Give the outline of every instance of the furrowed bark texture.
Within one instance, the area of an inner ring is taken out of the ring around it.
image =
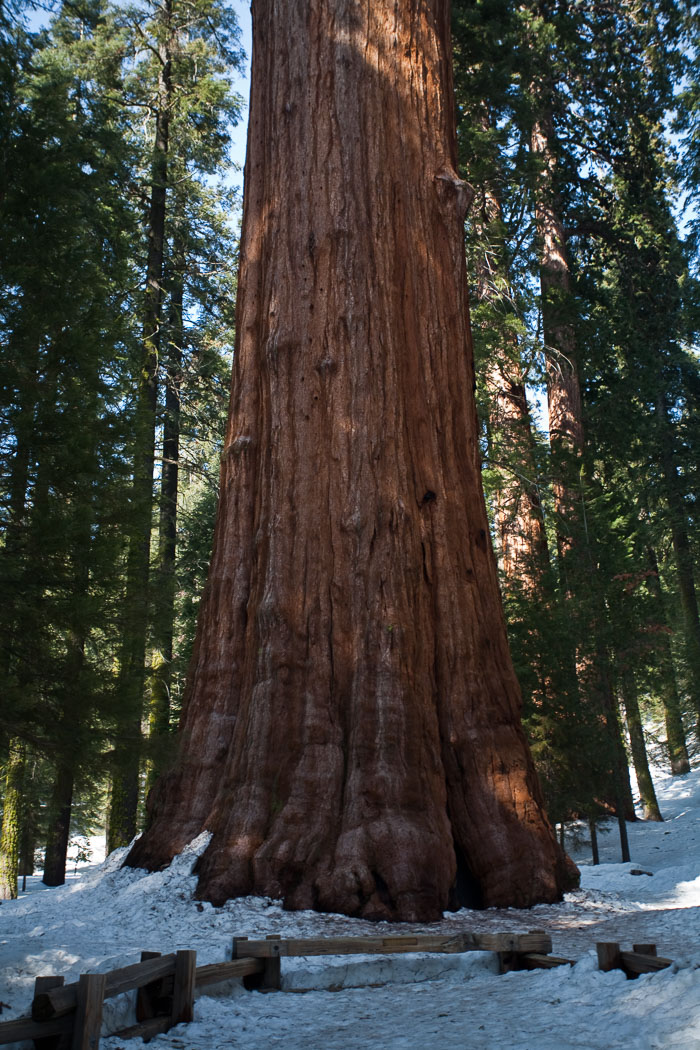
[[[447,0],[349,3],[344,0],[255,0],[253,66],[233,390],[212,567],[200,619],[178,766],[155,793],[152,827],[131,853],[129,863],[158,867],[205,827],[214,834],[199,866],[199,896],[216,902],[254,892],[283,898],[289,908],[315,908],[380,919],[436,919],[448,904],[523,905],[559,898],[568,872],[542,808],[539,788],[519,721],[519,695],[509,656],[480,482],[462,235],[467,190],[457,178]]]

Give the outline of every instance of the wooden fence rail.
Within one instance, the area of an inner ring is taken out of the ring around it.
[[[65,985],[63,976],[37,977],[31,1016],[0,1024],[0,1045],[32,1039],[37,1050],[98,1050],[105,1000],[136,989],[137,1024],[113,1034],[125,1039],[139,1036],[147,1040],[179,1023],[192,1021],[195,989],[242,977],[247,987],[268,990],[281,988],[281,959],[287,957],[378,954],[385,955],[425,952],[454,953],[485,951],[498,953],[501,970],[547,968],[573,964],[574,960],[551,956],[551,937],[542,930],[521,934],[460,933],[449,936],[422,935],[385,937],[283,938],[274,934],[263,940],[234,937],[231,961],[196,967],[196,951],[183,950],[167,955],[144,951],[141,962],[101,974],[82,974],[77,982]],[[633,952],[625,952],[615,943],[596,944],[600,970],[622,969],[630,978],[671,966],[671,960],[657,956],[655,944],[633,945]]]
[[[619,944],[614,942],[601,942],[596,945],[599,967],[603,971],[610,971],[614,969],[622,969],[628,978],[634,979],[641,974],[660,971],[672,965],[672,960],[657,955],[656,946],[652,944],[634,944],[632,952],[622,951]]]
[[[396,954],[421,952],[450,954],[476,951],[549,953],[552,948],[551,938],[545,931],[533,931],[523,934],[461,933],[449,936],[420,935],[410,936],[378,937],[284,938],[271,936],[263,940],[236,938],[234,942],[236,954],[259,958],[363,954]]]

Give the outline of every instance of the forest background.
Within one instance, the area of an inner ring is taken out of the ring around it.
[[[63,882],[70,835],[106,824],[109,849],[128,843],[144,821],[144,797],[170,759],[210,550],[233,345],[239,194],[231,168],[231,128],[241,120],[240,78],[244,60],[235,12],[219,0],[74,1],[57,3],[37,30],[36,7],[15,0],[0,11],[0,628],[1,898],[15,896],[19,880],[41,863],[48,885]],[[523,693],[524,719],[553,822],[587,821],[595,853],[595,825],[616,816],[626,857],[626,820],[634,819],[630,760],[646,818],[660,819],[647,757],[683,776],[700,750],[700,626],[697,591],[700,540],[697,503],[700,432],[698,193],[700,162],[699,9],[686,1],[453,0],[453,45],[461,168],[474,193],[465,225],[486,497],[513,655]]]

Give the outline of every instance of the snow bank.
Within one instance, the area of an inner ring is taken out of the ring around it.
[[[230,958],[233,936],[319,936],[424,932],[549,930],[556,953],[581,960],[574,968],[496,976],[494,957],[488,954],[335,957],[283,960],[283,989],[306,994],[256,994],[232,984],[198,1000],[193,1025],[181,1026],[153,1041],[152,1046],[193,1050],[235,1046],[244,1050],[272,1047],[348,1050],[366,1046],[530,1050],[604,1050],[623,1045],[628,1050],[700,1050],[700,771],[681,778],[659,777],[658,787],[665,823],[628,825],[633,862],[616,864],[619,849],[614,826],[601,834],[601,866],[591,867],[586,844],[575,855],[583,870],[582,887],[557,905],[543,905],[525,912],[512,909],[447,914],[441,923],[418,925],[377,924],[309,912],[288,913],[276,902],[258,897],[231,901],[220,909],[192,899],[197,880],[191,869],[209,839],[200,835],[166,871],[151,873],[120,867],[124,851],[111,855],[104,864],[86,867],[63,887],[40,892],[38,879],[30,880],[26,896],[0,905],[0,997],[3,1020],[28,1012],[35,975],[57,973],[71,981],[84,971],[106,971],[138,960],[141,950],[197,949],[199,964]],[[593,947],[598,940],[657,943],[659,953],[677,960],[673,970],[627,982],[622,974],[598,972]],[[104,1019],[109,1030],[132,1021],[133,1004],[125,997],[109,1002]],[[114,1037],[103,1041],[106,1050],[117,1050],[122,1044]]]

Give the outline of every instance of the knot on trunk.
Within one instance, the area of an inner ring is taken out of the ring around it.
[[[456,205],[457,211],[461,219],[465,217],[474,197],[474,191],[470,184],[459,178],[451,168],[446,168],[435,175],[434,179],[443,190],[443,196],[452,198]]]
[[[250,435],[238,435],[225,450],[228,455],[238,456],[252,447],[253,439]]]

